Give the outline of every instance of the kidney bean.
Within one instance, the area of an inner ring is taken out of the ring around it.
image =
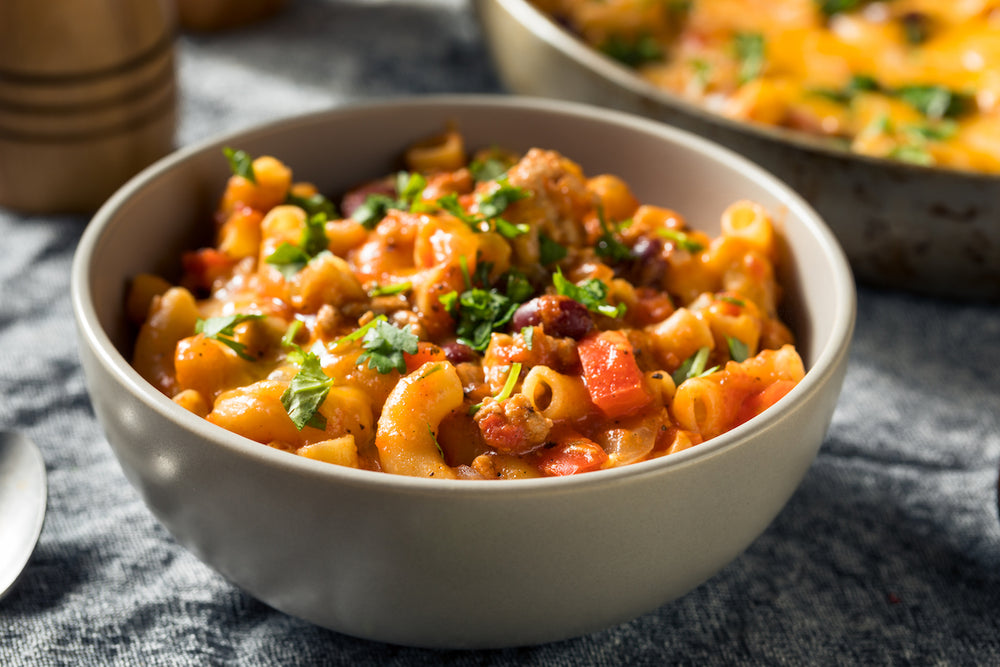
[[[535,326],[541,324],[541,315],[539,311],[539,298],[534,298],[520,305],[516,310],[511,320],[512,327],[517,330],[523,329],[528,326]]]
[[[531,326],[541,325],[546,334],[557,337],[583,338],[594,325],[586,306],[564,295],[543,295],[527,302],[519,307],[512,318],[512,323],[515,329]]]
[[[447,360],[453,364],[457,364],[472,361],[476,358],[476,354],[474,350],[466,345],[456,341],[445,343],[440,346],[444,352]]]
[[[641,236],[636,241],[632,248],[633,257],[625,270],[625,276],[629,281],[638,286],[654,286],[659,285],[662,278],[667,272],[669,268],[664,258],[664,243],[659,239]]]

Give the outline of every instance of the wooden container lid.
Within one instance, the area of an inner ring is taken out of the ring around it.
[[[169,0],[74,0],[57,3],[28,0],[3,0],[0,4],[0,205],[31,212],[85,212],[95,210],[112,192],[134,174],[172,149],[176,120],[176,79],[174,58],[175,12]]]

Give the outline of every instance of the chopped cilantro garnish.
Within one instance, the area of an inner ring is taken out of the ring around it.
[[[494,398],[497,402],[505,400],[511,396],[519,378],[522,367],[521,362],[513,362],[510,368],[504,385],[501,390]],[[469,414],[474,415],[480,408],[482,404],[478,403],[470,406]]]
[[[438,452],[443,459],[444,456],[444,452],[430,423],[429,422],[425,422],[430,436]]]
[[[497,218],[514,202],[531,197],[531,192],[522,188],[511,185],[507,179],[503,178],[496,181],[498,188],[477,197],[478,211],[487,219]]]
[[[470,163],[469,168],[475,181],[480,182],[500,179],[508,170],[509,166],[505,161],[495,158],[487,158],[480,161],[474,161]]]
[[[294,341],[304,324],[302,320],[295,319],[291,322],[281,339],[280,343],[283,348],[288,348],[297,347]]]
[[[318,356],[313,353],[305,353],[298,372],[291,381],[288,388],[281,396],[281,402],[297,429],[301,430],[306,425],[321,429],[325,428],[326,421],[318,412],[319,407],[325,399],[333,383],[333,379],[324,373]]]
[[[712,70],[712,65],[707,61],[701,58],[694,58],[688,62],[694,73],[695,80],[700,88],[705,88],[708,84],[711,78]]]
[[[520,332],[525,342],[526,347],[530,351],[533,347],[533,339],[534,327],[530,326],[526,326],[521,328]]]
[[[494,221],[495,230],[504,237],[508,239],[512,239],[529,232],[530,228],[526,223],[513,224],[502,218],[496,218]]]
[[[498,187],[490,192],[476,196],[478,214],[469,213],[464,209],[455,193],[450,193],[439,198],[436,203],[441,208],[455,216],[477,232],[492,229],[509,239],[528,233],[531,229],[525,224],[514,224],[502,218],[502,214],[513,202],[533,196],[530,191],[511,185],[506,179],[502,178],[496,181]]]
[[[479,352],[483,352],[489,344],[492,333],[506,324],[511,318],[519,303],[493,289],[472,288],[461,293],[457,300],[458,319],[456,327],[457,340]]]
[[[766,45],[764,36],[759,33],[737,33],[733,39],[733,47],[737,58],[740,64],[739,75],[739,83],[745,83],[757,78],[764,70]]]
[[[730,336],[726,336],[726,339],[731,359],[737,362],[744,362],[749,356],[749,348],[744,342],[737,338]]]
[[[250,361],[256,361],[253,357],[247,354],[245,345],[235,340],[235,327],[247,321],[262,319],[265,315],[257,314],[235,314],[226,316],[212,317],[205,319],[197,319],[194,332],[203,334],[207,338],[217,340],[232,349],[240,358]]]
[[[391,209],[409,211],[420,207],[420,198],[426,186],[426,179],[420,173],[398,172],[395,179],[396,199],[383,193],[373,193],[368,195],[362,203],[351,213],[351,218],[361,224],[365,228],[372,231]]]
[[[662,49],[656,39],[649,35],[643,35],[633,39],[627,39],[618,35],[610,35],[600,47],[600,50],[610,57],[629,67],[636,68],[648,63],[662,60],[664,55]]]
[[[453,310],[458,299],[458,292],[453,290],[438,297],[440,303],[449,311]]]
[[[284,242],[272,253],[265,260],[267,263],[272,265],[280,271],[287,281],[290,279],[308,264],[310,257],[301,247],[285,242]]]
[[[250,182],[256,184],[256,178],[253,167],[253,161],[249,154],[242,150],[234,149],[228,147],[224,147],[223,152],[229,163],[230,169],[233,174],[244,178]]]
[[[376,326],[379,321],[387,321],[386,315],[379,315],[349,334],[346,335],[337,340],[334,344],[335,347],[348,342],[356,341],[364,337],[370,329]]]
[[[744,300],[728,295],[718,296],[718,300],[743,308],[745,305]]]
[[[328,249],[328,240],[325,230],[325,225],[327,218],[326,213],[318,213],[308,217],[298,245],[283,242],[264,260],[279,270],[286,279],[290,279],[312,259]]]
[[[542,265],[546,266],[564,259],[567,255],[567,249],[543,233],[539,233],[539,260]]]
[[[945,118],[955,118],[968,111],[972,105],[971,97],[939,85],[910,85],[895,89],[894,93],[896,97],[910,105],[928,118],[934,120]]]
[[[296,195],[290,192],[286,198],[286,203],[300,207],[306,212],[307,216],[313,216],[317,214],[324,214],[328,219],[337,217],[337,210],[334,204],[328,199],[320,193],[316,193],[310,196],[306,197]]]
[[[398,172],[396,179],[396,187],[398,196],[400,200],[400,204],[399,208],[403,210],[409,210],[420,198],[427,184],[426,178],[418,173]]]
[[[481,353],[489,344],[492,333],[508,323],[519,305],[534,295],[534,289],[522,272],[512,269],[501,276],[499,281],[504,291],[488,287],[488,280],[492,264],[483,261],[477,265],[474,276],[469,275],[467,264],[462,256],[460,262],[467,289],[460,294],[453,291],[438,297],[439,301],[457,318],[456,333],[458,341]]]
[[[843,12],[851,11],[861,6],[867,0],[816,0],[821,11],[828,16]]]
[[[356,360],[359,365],[367,361],[369,368],[374,369],[381,374],[388,374],[394,369],[405,373],[406,367],[404,353],[413,354],[418,351],[418,337],[410,331],[406,329],[399,328],[381,319],[375,319],[375,325],[366,331],[362,340],[362,345],[365,350]]]
[[[505,292],[508,298],[519,304],[528,300],[534,294],[534,289],[524,274],[515,269],[510,269],[506,274],[506,287]]]
[[[505,383],[501,391],[495,398],[498,401],[503,401],[510,397],[519,378],[522,366],[521,362],[514,362],[511,366]]]
[[[630,248],[619,241],[608,227],[603,211],[600,207],[598,210],[598,217],[602,233],[597,240],[595,247],[595,251],[597,255],[615,262],[626,260],[632,257],[632,253]]]
[[[958,126],[956,122],[945,119],[933,124],[911,125],[903,127],[902,131],[918,140],[944,141],[953,138],[958,131]]]
[[[707,369],[705,367],[710,351],[708,347],[701,347],[697,352],[683,362],[674,372],[671,377],[677,387],[685,380],[709,374],[718,369],[718,366]]]
[[[394,208],[396,204],[396,200],[384,194],[378,193],[367,195],[363,203],[356,208],[351,214],[351,218],[361,224],[365,229],[372,230],[385,216],[390,208]]]
[[[412,288],[412,282],[408,281],[382,286],[378,285],[374,286],[369,292],[370,297],[394,295],[404,293]]]
[[[558,294],[570,297],[585,306],[592,311],[613,318],[620,318],[627,308],[623,302],[614,307],[606,302],[608,287],[603,281],[593,278],[587,280],[578,285],[571,282],[563,275],[561,269],[557,268],[553,276],[553,283]]]
[[[660,228],[655,231],[659,236],[673,242],[678,248],[693,253],[701,252],[704,248],[703,244],[694,239],[691,235],[678,230],[667,228]]]
[[[925,166],[929,166],[934,164],[934,159],[930,152],[922,146],[909,144],[902,144],[895,147],[889,152],[888,157],[906,163]]]

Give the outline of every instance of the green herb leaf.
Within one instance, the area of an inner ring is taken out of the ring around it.
[[[286,280],[290,280],[309,263],[310,257],[303,249],[298,246],[286,242],[282,242],[270,255],[265,258],[266,262],[274,266],[282,273]]]
[[[321,429],[325,428],[326,420],[317,412],[335,381],[324,373],[318,356],[313,353],[306,353],[301,363],[300,368],[281,397],[281,403],[299,431],[307,425]]]
[[[419,201],[422,194],[427,184],[426,178],[418,173],[398,172],[396,179],[396,184],[397,194],[400,200],[398,208],[405,210],[409,210],[415,202]]]
[[[298,346],[295,342],[295,339],[304,325],[303,321],[296,319],[291,322],[282,337],[280,343],[283,348],[298,348]]]
[[[498,187],[486,193],[476,197],[479,213],[488,220],[499,217],[513,202],[532,197],[531,191],[511,185],[507,179],[503,178],[496,181]]]
[[[707,361],[710,351],[707,346],[701,348],[694,354],[683,362],[674,372],[671,377],[677,387],[685,380],[710,374],[719,368],[716,366],[709,369],[705,369],[705,365]]]
[[[704,245],[696,240],[690,235],[684,232],[668,228],[658,228],[656,231],[657,235],[674,243],[678,248],[693,253],[704,251]]]
[[[630,248],[619,241],[608,227],[602,208],[598,208],[598,217],[602,232],[595,245],[595,251],[598,256],[616,262],[627,260],[632,257],[632,252]]]
[[[529,232],[530,228],[526,223],[513,224],[502,218],[494,218],[494,224],[495,230],[505,238],[512,239]]]
[[[383,286],[375,285],[369,292],[369,297],[386,296],[400,294],[408,291],[413,288],[411,280]]]
[[[740,65],[739,76],[739,82],[743,84],[757,78],[763,71],[765,63],[766,45],[764,36],[759,33],[737,33],[733,39],[733,47]]]
[[[248,361],[256,360],[245,352],[246,346],[235,340],[235,327],[245,322],[265,318],[260,314],[235,314],[226,316],[212,317],[205,319],[197,319],[194,332],[203,334],[207,338],[216,340],[224,344],[236,352],[239,357]]]
[[[453,310],[458,299],[458,292],[453,290],[438,297],[440,303],[449,311]]]
[[[510,167],[505,161],[494,158],[488,158],[481,161],[474,161],[468,165],[475,181],[481,182],[501,179]]]
[[[425,422],[427,426],[428,432],[438,452],[443,459],[444,456],[444,452],[430,423],[429,422]]]
[[[494,398],[498,401],[503,401],[510,397],[516,384],[520,374],[522,366],[521,362],[514,362],[511,366],[505,383],[500,393]]]
[[[851,11],[861,6],[867,0],[816,0],[821,11],[828,16],[843,12]]]
[[[290,191],[286,198],[286,203],[297,206],[303,209],[309,217],[319,214],[323,215],[328,219],[332,219],[337,217],[337,210],[335,205],[328,199],[320,193],[316,193],[308,197],[304,197],[292,194]]]
[[[543,233],[539,233],[539,260],[542,265],[546,266],[564,259],[567,255],[567,249]]]
[[[351,333],[346,335],[339,339],[334,344],[335,347],[348,342],[356,341],[364,337],[368,331],[375,327],[379,321],[387,321],[386,315],[379,315],[368,322]]]
[[[637,68],[648,63],[662,60],[664,56],[663,51],[656,39],[649,35],[643,35],[633,39],[627,39],[618,35],[611,35],[599,47],[601,51],[613,59],[631,68]]]
[[[934,165],[934,159],[930,152],[925,148],[921,146],[908,144],[902,144],[895,147],[889,152],[888,156],[892,159],[911,164],[926,166]]]
[[[731,359],[737,362],[744,362],[749,356],[749,348],[744,342],[737,338],[730,336],[726,336],[726,339]]]
[[[742,308],[745,304],[744,300],[732,296],[724,295],[719,297],[718,296],[718,300],[729,303]]]
[[[625,313],[626,307],[623,302],[614,307],[606,302],[606,298],[608,289],[606,284],[599,279],[591,278],[577,285],[565,278],[559,267],[553,275],[553,283],[558,294],[570,297],[585,306],[592,311],[613,318],[619,318]]]
[[[939,85],[910,85],[895,89],[894,95],[917,110],[929,119],[936,120],[943,118],[954,118],[962,115],[972,108],[973,102],[970,96],[962,94]]]
[[[521,328],[520,332],[525,342],[526,347],[530,351],[533,347],[533,339],[534,327],[530,326],[526,326]]]
[[[386,215],[389,209],[396,207],[396,200],[389,196],[381,193],[374,193],[367,196],[362,204],[357,207],[351,214],[351,218],[361,224],[365,229],[373,230],[377,225]]]
[[[326,214],[318,213],[307,218],[298,246],[285,242],[279,245],[264,261],[276,267],[288,281],[311,261],[310,260],[327,250],[329,242],[325,232]]]
[[[359,366],[367,360],[369,368],[374,369],[381,374],[386,374],[395,369],[402,373],[406,370],[404,353],[413,354],[417,352],[419,338],[409,330],[399,328],[382,319],[375,319],[375,325],[367,330],[363,337],[362,347],[367,350],[358,357],[357,362]]]
[[[256,177],[253,168],[252,159],[249,154],[242,150],[235,150],[229,147],[224,147],[223,152],[229,163],[230,169],[233,174],[244,178],[250,182],[256,184]]]

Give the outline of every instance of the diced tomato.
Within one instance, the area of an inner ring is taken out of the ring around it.
[[[444,351],[441,347],[428,342],[422,341],[418,343],[418,349],[416,353],[412,354],[404,353],[404,358],[406,363],[407,373],[412,372],[427,362],[434,361],[446,361],[447,359]]]
[[[592,402],[608,417],[618,417],[635,412],[647,406],[652,400],[645,387],[643,374],[635,359],[634,349],[623,332],[610,330],[589,335],[579,342],[578,349],[585,382]]]
[[[742,424],[771,406],[790,391],[797,383],[790,380],[777,380],[762,390],[749,395],[742,402],[737,416],[735,425]]]
[[[608,455],[598,444],[580,435],[574,435],[561,438],[555,446],[538,450],[535,464],[541,473],[548,476],[566,476],[599,469],[608,461]]]
[[[215,280],[232,269],[237,260],[214,248],[203,248],[196,251],[183,253],[182,264],[185,276],[184,282],[187,287],[200,290],[210,289]]]

